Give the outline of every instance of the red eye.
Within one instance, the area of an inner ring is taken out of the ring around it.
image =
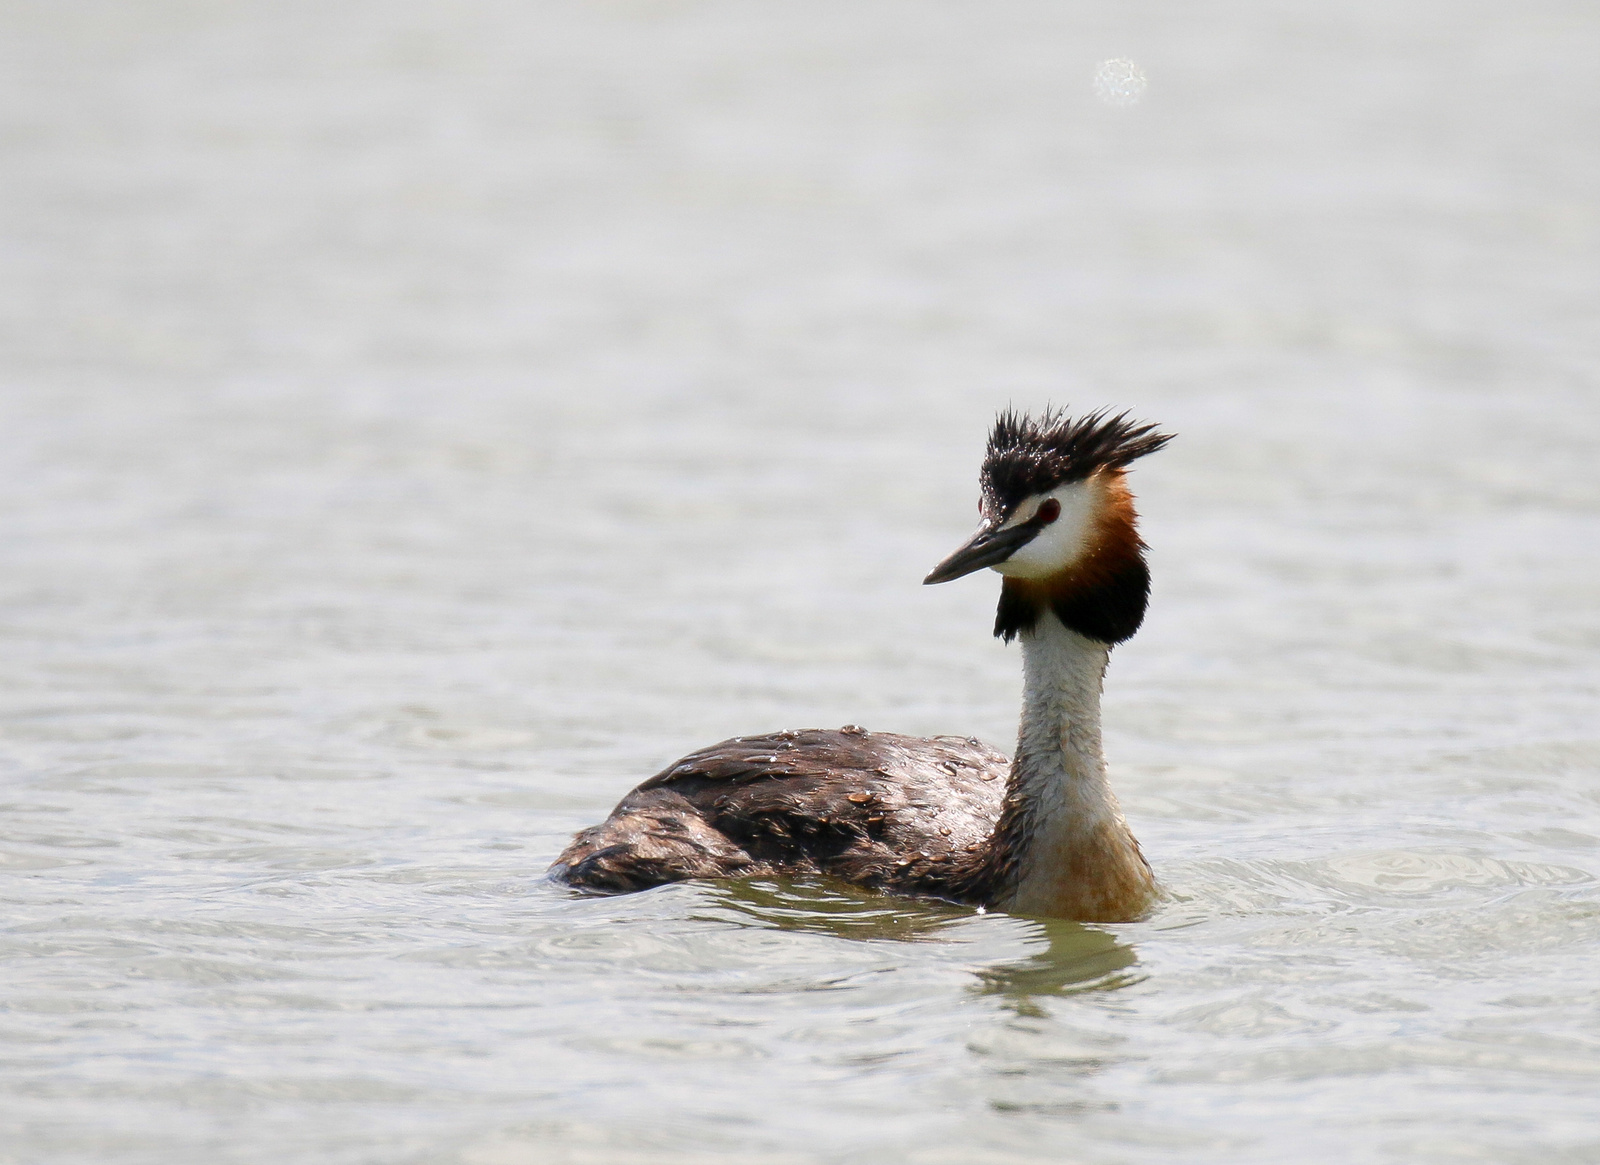
[[[1058,500],[1050,497],[1042,503],[1035,515],[1034,520],[1042,524],[1051,524],[1059,517],[1061,508]]]

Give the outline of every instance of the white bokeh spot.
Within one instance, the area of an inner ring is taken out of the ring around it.
[[[1141,68],[1132,59],[1116,58],[1102,62],[1096,72],[1094,79],[1094,91],[1099,100],[1112,106],[1129,106],[1139,101],[1148,85],[1147,79]]]

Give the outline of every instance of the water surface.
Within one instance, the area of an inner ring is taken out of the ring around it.
[[[1583,1161],[1599,1159],[1600,695],[1600,327],[1600,18],[1589,4],[873,4],[89,3],[0,10],[0,345],[0,793],[0,1162],[537,1164]],[[1105,709],[1114,782],[1170,897],[1148,922],[1096,928],[889,899],[807,880],[678,885],[618,899],[579,898],[541,880],[565,839],[678,754],[730,734],[809,725],[975,734],[1009,747],[1018,695],[1017,654],[988,638],[995,580],[917,585],[971,527],[983,431],[997,406],[1126,406],[1181,435],[1135,472],[1156,581],[1150,620],[1113,658]],[[1137,61],[1150,87],[1127,108],[1096,101],[1095,70],[1114,57]]]

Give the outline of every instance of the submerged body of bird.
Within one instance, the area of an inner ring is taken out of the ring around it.
[[[1022,644],[1025,694],[1015,758],[964,737],[919,738],[857,729],[789,731],[728,740],[691,754],[631,791],[604,822],[579,833],[550,869],[552,876],[578,888],[622,893],[683,879],[809,871],[892,892],[932,896],[1019,913],[1104,922],[1137,919],[1155,900],[1156,884],[1108,784],[1101,739],[1100,694],[1111,647],[1138,630],[1150,585],[1124,468],[1171,439],[1150,426],[1099,413],[1073,420],[1051,412],[1037,419],[1006,413],[993,427],[982,471],[981,527],[968,542],[931,572],[926,583],[946,582],[989,566],[1004,576],[994,633]]]

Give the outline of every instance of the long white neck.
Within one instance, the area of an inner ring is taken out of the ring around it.
[[[1108,783],[1101,734],[1101,692],[1110,647],[1065,628],[1052,612],[1044,611],[1033,628],[1020,634],[1024,660],[1024,696],[1018,743],[1007,794],[1010,822],[1002,822],[1001,841],[1016,847],[1013,889],[1000,906],[1018,913],[1060,916],[1089,921],[1119,921],[1139,916],[1154,897],[1154,882]]]

